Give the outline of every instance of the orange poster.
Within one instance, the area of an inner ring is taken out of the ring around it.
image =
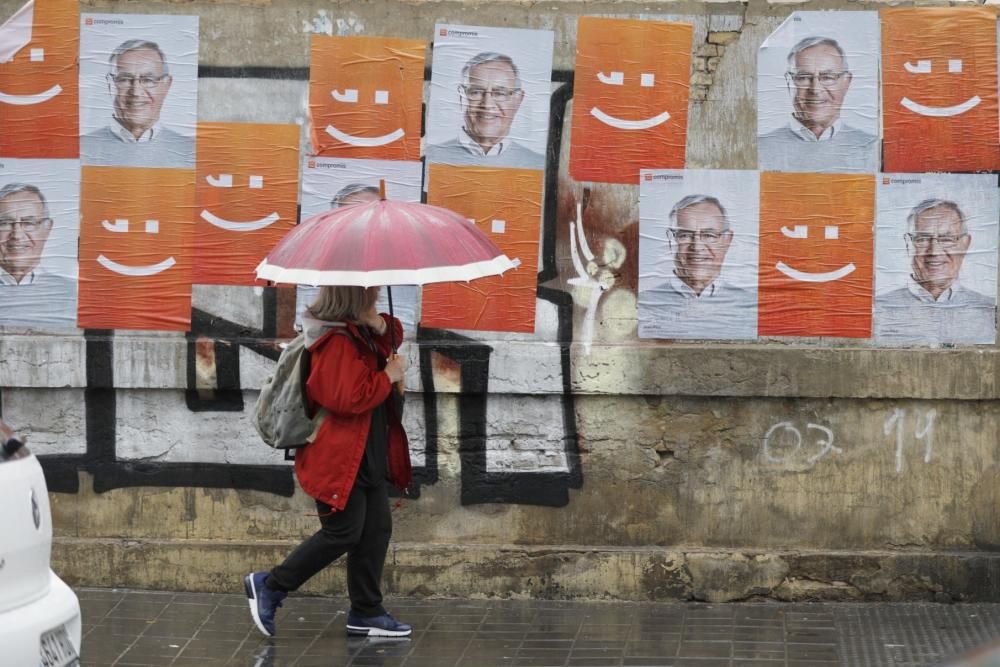
[[[996,10],[992,7],[938,7],[934,8],[895,8],[882,10],[882,67],[884,118],[884,172],[940,172],[994,170],[1000,168],[1000,139],[998,135],[997,46]]]
[[[275,244],[296,225],[298,196],[298,157],[299,127],[295,125],[275,125],[220,123],[202,123],[198,125],[196,207],[197,213],[194,229],[194,284],[256,285],[255,268]]]
[[[82,328],[116,329],[186,330],[190,328],[192,275],[190,243],[194,224],[194,170],[84,167],[82,171],[79,300],[78,326]]]
[[[638,184],[639,169],[675,169],[684,168],[692,42],[692,25],[652,21],[583,17],[578,20],[577,47],[569,171],[577,181],[588,181]]]
[[[480,227],[509,258],[520,260],[520,267],[501,276],[480,279],[467,283],[443,283],[424,286],[421,325],[434,328],[529,333],[534,332],[543,176],[541,171],[504,168],[462,167],[434,164],[429,167],[428,203],[450,209]]]
[[[420,138],[426,41],[366,37],[313,36],[311,41],[310,110],[312,121],[312,141],[316,155],[334,157],[402,160],[418,160],[420,156]]]
[[[759,291],[758,332],[759,336],[826,336],[865,338],[871,336],[873,272],[874,189],[874,175],[801,174],[766,172],[761,174]]]
[[[76,0],[36,0],[20,10],[0,28],[0,156],[15,158],[77,158],[79,154],[79,79],[77,59],[79,48],[79,12]],[[7,60],[6,46],[23,45]]]

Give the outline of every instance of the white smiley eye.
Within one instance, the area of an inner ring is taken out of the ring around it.
[[[128,219],[116,219],[114,223],[110,223],[106,220],[102,221],[102,225],[107,231],[118,233],[127,233],[129,229],[129,223]]]
[[[389,91],[383,90],[376,90],[374,100],[376,104],[385,105],[389,103]]]
[[[808,226],[804,225],[796,225],[791,231],[786,226],[781,227],[781,232],[785,237],[803,239],[808,237]]]
[[[114,223],[105,220],[101,223],[104,228],[111,232],[118,233],[128,233],[130,224],[128,219],[115,219]],[[151,219],[144,222],[144,232],[151,234],[157,234],[159,231],[159,220]]]
[[[950,59],[948,62],[948,69],[949,73],[961,73],[963,65],[961,59]]]
[[[808,225],[795,225],[793,229],[783,226],[780,230],[783,235],[788,238],[792,238],[803,239],[808,238]],[[834,240],[839,238],[839,227],[835,225],[826,225],[824,228],[824,238],[828,240]]]
[[[32,48],[30,51],[30,62],[44,62],[44,48]]]
[[[924,74],[931,73],[932,69],[931,62],[930,60],[918,60],[915,66],[908,62],[904,63],[904,67],[908,72],[916,74]]]
[[[230,188],[233,184],[233,178],[231,174],[220,174],[217,178],[211,175],[206,176],[206,180],[212,187],[221,187]]]
[[[264,186],[264,177],[257,175],[251,175],[249,178],[249,188],[254,189],[262,189]]]
[[[641,87],[653,87],[655,84],[655,73],[641,73],[640,82]]]
[[[607,85],[617,85],[619,86],[624,85],[624,72],[611,72],[610,76],[605,75],[603,72],[598,72],[597,77],[601,82]]]
[[[491,223],[491,229],[492,233],[497,234],[504,234],[506,229],[506,221],[502,219],[493,219]]]
[[[358,103],[358,89],[347,89],[342,93],[337,90],[333,90],[331,93],[334,99],[340,102],[351,103]]]

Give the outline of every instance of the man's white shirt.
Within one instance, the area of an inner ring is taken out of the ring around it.
[[[116,119],[118,118],[112,117],[112,122],[107,126],[114,136],[124,143],[145,143],[150,142],[162,131],[162,125],[158,122],[146,130],[137,138]]]
[[[817,137],[812,130],[809,129],[793,116],[788,126],[791,132],[803,141],[816,142],[830,141],[843,127],[843,121],[838,117],[834,124],[828,127]]]
[[[508,141],[506,139],[493,145],[487,152],[476,142],[472,138],[463,127],[460,132],[458,138],[460,144],[469,152],[477,156],[488,157],[498,156],[502,154],[508,145]]]
[[[35,269],[22,278],[21,282],[18,282],[12,275],[2,268],[0,268],[0,285],[8,286],[29,285],[34,284],[37,277],[41,275],[42,271],[40,267],[36,267]]]

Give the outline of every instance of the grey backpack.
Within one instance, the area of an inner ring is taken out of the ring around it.
[[[300,334],[288,344],[279,357],[274,373],[264,381],[253,411],[253,423],[263,441],[272,448],[288,450],[302,447],[309,444],[326,414],[324,409],[314,411],[306,394],[306,385],[310,370],[310,353],[306,348],[304,335]]]

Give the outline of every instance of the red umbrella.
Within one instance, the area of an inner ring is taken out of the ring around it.
[[[437,282],[465,281],[500,274],[516,266],[475,224],[448,209],[423,204],[384,200],[340,208],[311,217],[287,234],[257,267],[257,278],[274,282],[311,285],[353,285],[365,287],[387,285],[420,285]]]
[[[502,274],[518,265],[518,261],[509,259],[473,222],[447,209],[423,204],[386,200],[382,200],[335,209],[309,218],[292,230],[274,247],[257,268],[257,278],[274,282],[311,285],[348,285],[361,286],[420,285],[438,282],[468,281],[478,278]],[[388,290],[389,304],[392,311],[391,289]]]

